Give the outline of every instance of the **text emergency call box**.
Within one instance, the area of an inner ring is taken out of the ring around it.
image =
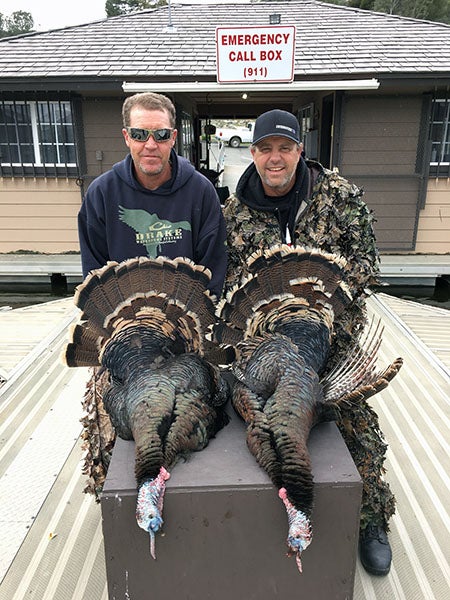
[[[222,83],[261,82],[292,82],[294,77],[295,26],[273,26],[261,27],[256,26],[252,27],[216,27],[217,66],[217,82]]]

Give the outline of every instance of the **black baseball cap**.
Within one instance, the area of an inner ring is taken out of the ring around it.
[[[298,120],[293,114],[283,110],[275,109],[264,113],[257,118],[255,123],[253,139],[253,145],[264,139],[273,136],[280,136],[285,137],[294,141],[300,144],[300,128]]]

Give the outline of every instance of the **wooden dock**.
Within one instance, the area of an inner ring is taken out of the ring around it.
[[[82,396],[89,373],[87,369],[70,369],[62,365],[59,357],[66,339],[67,326],[76,317],[71,298],[11,311],[0,311],[0,369],[4,381],[0,386],[0,600],[24,600],[30,598],[42,600],[107,600],[107,591],[100,509],[92,497],[83,493],[85,478],[81,472],[80,425]],[[388,442],[387,477],[397,497],[397,512],[392,521],[390,536],[394,557],[391,573],[384,578],[370,577],[358,563],[354,592],[354,600],[447,600],[450,596],[450,477],[449,427],[450,418],[450,311],[394,298],[381,293],[368,298],[369,311],[385,323],[384,339],[380,354],[380,367],[399,355],[404,357],[404,367],[389,387],[372,400]]]

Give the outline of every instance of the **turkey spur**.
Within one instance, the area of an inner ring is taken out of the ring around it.
[[[71,338],[64,351],[64,360],[69,367],[103,365],[109,372],[110,383],[103,396],[103,402],[117,434],[123,439],[135,441],[135,473],[138,490],[136,516],[138,525],[150,534],[151,552],[155,558],[154,537],[161,527],[164,492],[170,470],[179,458],[204,448],[208,442],[228,421],[225,406],[228,396],[228,387],[217,368],[207,357],[212,357],[216,348],[206,340],[205,334],[215,321],[215,298],[207,289],[211,276],[208,269],[183,258],[172,260],[160,257],[153,259],[140,257],[119,263],[111,262],[102,268],[91,272],[76,290],[75,302],[82,312],[79,323],[72,329]]]
[[[311,518],[313,503],[313,479],[307,445],[310,430],[317,422],[337,418],[340,403],[356,403],[382,390],[401,368],[402,360],[398,359],[380,373],[375,366],[382,333],[380,327],[373,328],[349,350],[345,361],[324,379],[320,377],[326,367],[333,331],[333,322],[353,301],[342,274],[347,262],[341,257],[314,249],[281,245],[253,254],[248,261],[249,275],[220,302],[217,309],[218,318],[227,324],[219,323],[213,328],[216,342],[235,345],[237,358],[232,368],[236,379],[232,396],[233,406],[247,423],[247,443],[250,450],[278,490],[287,512],[289,530],[287,542],[290,555],[295,555],[298,567],[301,572],[301,554],[312,539]]]

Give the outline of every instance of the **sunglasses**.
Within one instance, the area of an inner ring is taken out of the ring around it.
[[[138,128],[132,127],[127,127],[126,129],[129,135],[132,140],[142,142],[146,142],[151,135],[157,143],[164,142],[170,140],[172,136],[174,130],[169,128],[155,129],[156,130]]]

